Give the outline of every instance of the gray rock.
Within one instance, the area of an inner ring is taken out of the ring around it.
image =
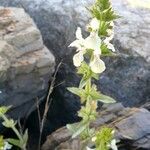
[[[136,7],[129,5],[127,1],[121,0],[119,0],[120,2],[113,0],[113,5],[116,10],[122,17],[121,19],[120,19],[116,22],[115,39],[116,40],[120,43],[120,48],[124,50],[124,52],[128,53],[132,53],[132,55],[136,55],[138,54],[144,58],[147,62],[150,62],[150,52],[149,48],[150,44],[148,41],[148,40],[150,37],[150,25],[149,27],[150,21],[150,9],[142,8],[142,3],[144,3],[145,2],[141,1],[141,7]],[[133,2],[132,0],[128,0],[130,4],[131,3]],[[147,5],[149,5],[149,3],[147,0]],[[136,4],[136,0],[135,0],[135,4]]]
[[[33,21],[29,16],[23,9],[19,8],[8,8],[0,7],[0,56],[0,105],[11,105],[12,107],[10,114],[12,117],[17,119],[26,115],[27,115],[35,109],[36,102],[35,99],[37,96],[40,99],[45,96],[49,85],[49,81],[52,74],[54,70],[55,63],[55,59],[51,52],[47,49],[43,43],[42,37],[40,32],[37,28]]]
[[[101,77],[99,83],[100,88],[102,92],[109,95],[113,97],[118,101],[120,101],[125,105],[130,106],[139,105],[142,103],[144,103],[150,99],[150,68],[148,62],[149,62],[150,54],[149,50],[150,44],[148,41],[150,35],[149,32],[149,25],[150,21],[149,17],[150,11],[149,9],[144,9],[131,7],[126,1],[120,0],[112,0],[115,10],[123,17],[116,21],[114,44],[120,56],[113,58],[109,58],[105,59],[107,66],[107,70]],[[1,0],[0,5],[7,6],[12,6],[23,7],[34,19],[37,25],[40,29],[42,33],[45,43],[53,52],[55,54],[57,63],[63,60],[63,64],[59,72],[57,80],[58,83],[65,81],[64,83],[55,90],[61,101],[67,105],[70,105],[70,112],[75,109],[77,105],[70,101],[70,99],[76,99],[68,92],[65,87],[77,85],[79,80],[74,73],[74,68],[72,64],[72,58],[74,51],[67,46],[75,39],[75,31],[78,25],[84,30],[84,26],[89,19],[89,12],[85,8],[85,6],[91,6],[93,0],[86,0],[81,1],[69,0],[63,1],[65,0],[50,0],[52,1],[46,0],[12,0],[14,1],[6,0]],[[87,34],[84,32],[85,36]]]
[[[134,108],[126,108],[124,107],[120,104],[111,104],[113,105],[108,105],[104,110],[99,112],[99,116],[96,120],[96,121],[91,124],[91,126],[97,129],[98,129],[105,124],[109,125],[111,127],[115,128],[116,134],[115,132],[116,139],[120,140],[122,144],[120,144],[119,149],[122,148],[127,149],[131,149],[136,148],[134,149],[140,150],[141,148],[145,148],[145,150],[149,150],[150,136],[149,138],[150,130],[150,120],[149,122],[150,116],[150,112],[145,109],[141,108],[140,109]],[[43,145],[42,150],[51,150],[55,149],[60,150],[66,149],[77,150],[75,149],[81,150],[81,142],[79,138],[73,139],[71,139],[71,137],[70,132],[65,128],[67,127],[63,127],[54,132],[50,135],[48,136],[46,141]],[[112,113],[110,113],[110,109],[114,108]]]

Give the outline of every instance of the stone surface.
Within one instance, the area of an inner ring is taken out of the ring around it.
[[[150,112],[143,108],[126,108],[122,106],[122,105],[118,103],[119,104],[114,104],[109,106],[103,107],[103,111],[99,111],[99,116],[96,121],[91,124],[91,126],[98,129],[99,128],[105,124],[112,126],[116,128],[116,139],[120,139],[122,144],[119,147],[119,149],[123,148],[126,150],[131,149],[135,149],[139,150],[142,148],[146,148],[144,149],[149,150],[150,146],[149,147],[150,139],[149,135],[150,133]],[[77,138],[72,140],[69,132],[65,127],[56,131],[50,135],[48,136],[46,141],[43,145],[42,150],[54,150],[52,149],[63,150],[63,149],[80,150],[81,148],[81,144],[79,139]]]
[[[125,1],[123,0],[112,0],[115,10],[123,17],[115,22],[115,34],[114,43],[117,51],[119,55],[118,57],[105,59],[107,66],[107,70],[101,77],[99,83],[102,92],[111,96],[120,101],[125,105],[130,106],[139,105],[148,101],[149,101],[150,97],[149,90],[150,92],[150,70],[149,63],[150,54],[149,50],[150,42],[148,42],[149,37],[150,9],[146,8],[134,7]],[[85,6],[91,6],[92,0],[74,1],[76,0],[56,0],[58,1],[53,0],[49,1],[50,0],[12,0],[14,1],[6,0],[1,0],[0,5],[7,6],[12,6],[23,7],[34,19],[37,25],[40,29],[42,33],[44,40],[45,44],[51,49],[56,57],[57,64],[62,60],[63,64],[59,72],[57,79],[58,83],[64,81],[63,84],[55,89],[56,93],[60,96],[55,97],[59,102],[61,98],[62,103],[70,106],[69,112],[73,114],[77,107],[78,102],[66,89],[67,86],[77,85],[79,79],[74,73],[74,68],[72,62],[72,57],[75,52],[74,50],[68,48],[68,46],[75,38],[75,31],[78,25],[84,30],[84,26],[87,22],[89,18],[89,12],[85,8]],[[73,100],[77,102],[71,102],[70,99],[75,99]],[[132,0],[127,1],[131,3]],[[84,32],[85,36],[87,34]],[[22,49],[26,51],[25,48]]]
[[[72,57],[75,52],[73,49],[69,49],[68,46],[75,38],[75,31],[78,25],[84,30],[84,26],[87,22],[89,18],[89,14],[85,7],[91,5],[93,0],[84,0],[80,1],[74,0],[7,0],[0,0],[0,5],[5,6],[23,7],[30,15],[32,17],[39,28],[43,36],[44,42],[49,49],[51,49],[56,57],[56,62],[59,63],[62,59],[63,63],[58,73],[56,82],[57,88],[54,89],[53,96],[53,100],[45,127],[44,135],[48,134],[57,128],[69,122],[77,120],[76,110],[79,109],[80,104],[78,98],[66,90],[66,87],[78,85],[79,79],[76,75],[72,62]],[[115,22],[115,37],[113,42],[119,55],[118,57],[110,58],[105,59],[107,66],[107,70],[101,77],[99,83],[99,87],[103,93],[110,95],[118,101],[122,102],[124,105],[129,106],[141,105],[150,100],[150,81],[149,52],[149,48],[150,44],[149,39],[149,26],[150,17],[148,17],[150,13],[150,9],[140,8],[134,8],[127,4],[125,0],[112,0],[114,7],[123,17]],[[149,140],[147,135],[133,144],[146,143],[143,145],[147,146]],[[114,119],[115,114],[111,114],[102,119],[101,124],[110,119]],[[1,29],[6,24],[8,24],[6,19],[0,27]],[[8,62],[3,61],[2,66],[6,65],[9,66]],[[34,116],[30,122],[30,126],[34,119]],[[66,145],[62,143],[60,147]],[[83,35],[87,35],[85,31]],[[120,111],[120,115],[124,113]],[[36,127],[34,123],[32,127]],[[32,140],[37,136],[33,136]],[[41,68],[41,73],[44,71]],[[127,114],[129,112],[124,110]],[[22,109],[20,106],[19,111]],[[60,136],[58,131],[58,137]],[[126,150],[130,150],[127,147]],[[132,1],[134,0],[127,0]]]
[[[55,63],[55,59],[51,52],[47,48],[43,43],[42,37],[40,32],[37,28],[33,21],[29,16],[23,9],[19,8],[8,8],[0,7],[0,92],[1,90],[0,97],[0,105],[11,105],[12,109],[10,113],[12,117],[18,118],[23,117],[33,110],[36,104],[35,99],[37,97],[41,98],[41,97],[45,96],[49,83],[50,78],[54,70]],[[43,72],[44,68],[46,70]]]

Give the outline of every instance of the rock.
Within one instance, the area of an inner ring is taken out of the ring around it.
[[[7,106],[11,105],[12,107],[10,114],[13,118],[17,119],[23,117],[31,112],[35,109],[36,103],[35,98],[38,97],[40,99],[45,96],[49,85],[49,81],[52,74],[54,70],[55,63],[55,59],[51,52],[47,48],[43,43],[42,37],[40,32],[37,28],[33,21],[29,16],[23,9],[19,8],[13,8],[9,7],[9,8],[0,7],[0,67],[0,105],[7,105]]]
[[[91,126],[98,129],[105,124],[106,124],[115,128],[116,128],[116,135],[115,133],[116,139],[122,140],[121,141],[123,146],[119,147],[130,149],[134,148],[138,150],[142,148],[144,148],[147,150],[149,150],[150,146],[149,147],[150,140],[149,136],[150,132],[150,121],[149,123],[150,116],[150,112],[143,108],[126,108],[124,107],[120,104],[113,104],[109,106],[108,106],[102,111],[99,112],[99,116],[96,121],[91,124]],[[81,148],[81,142],[78,138],[74,139],[71,139],[71,136],[68,130],[64,127],[56,131],[50,135],[48,136],[46,141],[43,145],[42,150],[51,150],[55,149],[60,150],[67,149],[76,150],[75,144],[78,148],[76,149],[80,150]],[[113,112],[110,113],[110,109],[111,111],[113,107]],[[110,116],[114,115],[113,116],[113,117]]]
[[[149,20],[150,14],[150,9],[145,8],[142,8],[142,3],[143,5],[144,1],[140,2],[138,2],[140,0],[136,0],[135,1],[135,6],[129,5],[131,3],[132,5],[133,1],[131,0],[126,0],[128,1],[120,0],[121,3],[116,3],[119,1],[113,0],[114,2],[114,7],[122,17],[122,18],[118,20],[116,24],[116,28],[115,33],[116,33],[115,38],[118,42],[119,45],[120,43],[120,48],[124,50],[124,51],[128,53],[132,53],[132,55],[136,55],[138,54],[144,58],[147,62],[150,62],[150,57],[149,42],[146,40],[150,38],[150,26],[148,25],[150,22],[150,18]],[[140,7],[136,7],[136,1],[137,1],[137,3],[141,4],[141,9]],[[147,0],[147,5],[149,5],[150,4]]]
[[[144,103],[150,99],[150,93],[149,95],[150,87],[150,68],[148,63],[150,58],[149,48],[150,44],[148,41],[150,35],[148,30],[150,30],[148,25],[150,22],[149,16],[150,10],[146,8],[133,7],[127,3],[132,1],[130,0],[126,1],[122,0],[112,0],[113,5],[115,9],[122,17],[115,22],[115,34],[114,43],[119,56],[114,58],[109,58],[105,59],[107,66],[107,70],[101,77],[99,83],[99,87],[103,93],[107,94],[113,97],[118,101],[122,102],[124,105],[129,106],[139,105],[142,103]],[[88,22],[89,18],[89,13],[84,6],[91,6],[93,0],[86,0],[81,1],[69,0],[64,1],[62,0],[57,0],[57,2],[53,0],[50,1],[46,0],[28,0],[24,1],[16,0],[11,1],[9,0],[1,0],[0,5],[7,6],[12,6],[23,7],[34,19],[37,25],[40,29],[42,33],[45,43],[53,52],[55,54],[57,63],[62,60],[63,64],[58,74],[57,82],[59,83],[65,80],[65,82],[55,89],[55,95],[58,95],[58,100],[55,96],[56,102],[61,100],[64,105],[68,105],[72,108],[66,110],[73,114],[75,110],[79,108],[79,104],[75,97],[70,94],[66,89],[67,86],[77,85],[79,80],[74,72],[74,68],[72,62],[72,58],[74,51],[67,46],[75,39],[75,31],[78,26],[82,27],[83,30],[85,30],[84,25]],[[26,52],[26,48],[23,48]],[[85,36],[87,34],[84,32]]]

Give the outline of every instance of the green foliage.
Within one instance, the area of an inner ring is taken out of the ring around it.
[[[19,132],[16,127],[17,122],[12,119],[9,119],[6,115],[5,113],[11,108],[9,107],[2,106],[1,108],[0,106],[0,116],[3,120],[2,125],[6,127],[7,128],[11,128],[14,132],[18,138],[19,139],[12,139],[10,138],[5,140],[8,142],[22,149],[22,150],[26,150],[26,147],[28,139],[28,131],[26,130],[22,136],[22,133]],[[0,147],[2,143],[2,137],[0,137]]]
[[[110,42],[113,37],[113,21],[119,17],[112,9],[111,4],[109,0],[96,0],[96,2],[90,10],[93,17],[88,27],[90,34],[86,39],[83,39],[80,28],[77,29],[76,36],[77,40],[76,40],[69,45],[77,47],[78,53],[73,57],[74,64],[77,68],[77,74],[81,75],[82,77],[78,87],[72,87],[66,88],[71,92],[76,95],[80,97],[81,102],[82,106],[78,112],[78,116],[82,119],[80,122],[66,126],[72,134],[72,138],[80,137],[81,140],[88,141],[87,143],[94,143],[95,147],[96,148],[92,150],[110,150],[108,149],[118,150],[114,142],[112,147],[111,145],[113,138],[113,129],[104,127],[99,131],[95,130],[94,128],[90,128],[90,124],[95,121],[97,116],[97,112],[98,102],[106,103],[107,104],[111,103],[115,103],[114,99],[108,96],[103,94],[97,89],[96,85],[92,83],[93,79],[99,80],[99,76],[105,69],[105,63],[100,59],[100,55],[105,56],[112,56],[115,50],[113,46]],[[86,144],[86,147],[90,148]],[[95,140],[93,141],[93,137]],[[86,57],[86,59],[83,58]]]
[[[4,141],[3,136],[0,135],[0,150],[2,150],[2,149],[4,146]]]
[[[79,124],[71,124],[73,125],[68,124],[67,127],[71,132],[72,134],[72,138],[75,138],[85,131],[88,127],[88,124],[85,124],[81,123]]]
[[[114,56],[115,54],[106,47],[108,46],[104,43],[103,42],[101,46],[102,56]]]
[[[1,107],[0,108],[0,117],[6,113],[11,107],[9,106],[10,107],[3,106]]]
[[[107,30],[107,29],[111,29],[111,22],[114,21],[114,20],[119,18],[120,16],[116,14],[114,10],[112,9],[111,4],[109,0],[97,0],[95,4],[90,10],[91,14],[99,20],[100,20],[99,36],[106,36],[108,35]]]
[[[97,80],[98,80],[99,76],[99,75],[93,72],[92,71],[90,67],[89,68],[89,64],[88,66],[86,62],[83,62],[80,67],[79,67],[77,72],[79,75],[83,75],[82,79],[81,79],[79,87],[82,88],[85,86],[89,79],[93,78]]]
[[[28,137],[28,130],[25,130],[24,135],[23,134],[21,139],[16,139],[8,138],[7,141],[11,144],[20,148],[21,149],[25,149],[26,145],[27,145]]]
[[[104,127],[102,128],[101,128],[99,132],[97,132],[95,136],[95,140],[96,150],[108,150],[111,148],[107,145],[109,145],[113,139],[113,129],[112,128]]]
[[[115,103],[116,101],[112,98],[103,94],[101,94],[101,93],[97,91],[97,89],[95,85],[93,85],[92,88],[88,89],[86,89],[88,88],[84,89],[73,87],[67,88],[68,90],[74,94],[75,94],[81,98],[81,102],[83,103],[88,99],[94,100],[96,101],[100,101],[104,103]]]

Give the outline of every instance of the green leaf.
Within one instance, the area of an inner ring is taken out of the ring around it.
[[[20,140],[11,138],[7,138],[9,139],[6,139],[9,143],[20,148],[22,148],[20,144]]]
[[[115,103],[116,101],[112,98],[103,94],[100,94],[98,99],[97,100],[102,102],[105,103],[109,103],[107,104],[111,103]]]
[[[112,7],[111,7],[105,10],[101,13],[101,21],[104,21],[109,22],[114,20],[120,17],[113,11]]]
[[[69,124],[68,123],[67,128],[72,134],[72,138],[76,138],[78,136],[87,128],[87,124],[80,123],[76,123],[74,124]]]
[[[84,92],[85,94],[85,90],[83,89],[78,88],[74,87],[71,87],[67,88],[67,89],[74,94],[79,95],[77,96],[82,97],[83,95]]]
[[[78,69],[77,73],[83,75],[82,82],[86,82],[87,81],[91,78],[93,77],[94,79],[98,80],[99,79],[99,75],[93,72],[92,71],[89,65],[85,62],[84,61]]]
[[[74,87],[71,87],[67,88],[69,91],[78,96],[81,98],[81,102],[84,102],[86,100],[87,96],[86,91],[83,89]]]
[[[77,130],[72,136],[72,138],[75,138],[81,134],[87,127],[87,125],[85,124],[81,126],[77,129]]]
[[[23,141],[26,146],[28,139],[28,129],[26,129],[23,136]]]
[[[111,5],[110,1],[108,0],[97,0],[96,4],[99,8],[99,10],[104,11],[102,10],[108,9]]]
[[[8,119],[4,121],[3,120],[2,125],[5,126],[7,128],[13,128],[16,124],[17,122],[12,119]]]
[[[100,131],[97,132],[95,137],[96,139],[95,143],[96,147],[96,150],[109,150],[110,149],[108,145],[110,145],[110,144],[113,139],[114,133],[113,134],[113,129],[111,128],[106,127],[102,127],[100,130]]]
[[[100,24],[99,31],[98,32],[99,36],[107,36],[108,33],[107,32],[108,28],[109,30],[110,24],[109,22],[101,21]]]
[[[112,51],[108,49],[106,44],[104,42],[103,44],[102,42],[101,47],[102,56],[114,56],[115,55]]]
[[[97,0],[97,1],[94,5],[90,10],[91,14],[92,12],[93,17],[96,17],[98,20],[108,22],[112,21],[120,17],[120,16],[116,14],[114,10],[112,9],[111,4],[109,0]]]
[[[82,89],[84,86],[85,88],[85,86],[88,81],[88,79],[86,79],[82,78],[80,82],[79,87],[80,88]]]
[[[1,150],[4,146],[4,142],[5,142],[3,138],[4,137],[0,135],[0,148]]]
[[[74,129],[73,124],[71,125],[72,124],[67,124],[66,126],[68,130],[72,133],[76,132],[75,131],[75,127]]]
[[[0,117],[6,113],[11,107],[12,106],[1,106],[0,109]]]

